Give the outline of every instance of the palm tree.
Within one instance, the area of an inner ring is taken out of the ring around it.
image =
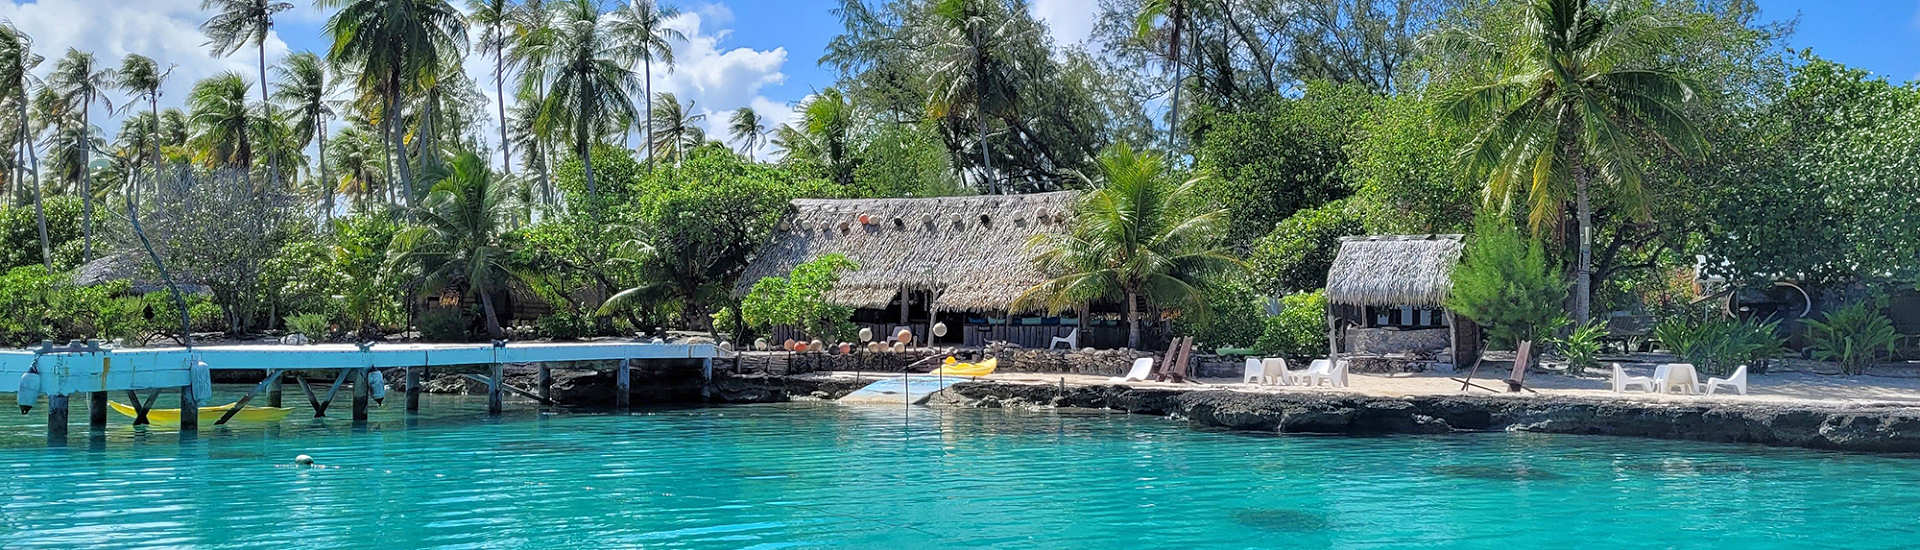
[[[446,178],[435,184],[415,215],[420,224],[403,231],[394,237],[394,248],[398,253],[389,259],[389,270],[409,269],[414,266],[425,266],[421,279],[430,289],[463,288],[468,295],[477,295],[481,303],[490,338],[501,339],[505,337],[493,304],[493,295],[504,288],[510,273],[508,264],[511,251],[503,241],[504,224],[511,212],[511,194],[490,172],[486,161],[471,153],[464,153],[453,159]]]
[[[1168,149],[1174,151],[1178,132],[1178,126],[1184,66],[1181,58],[1182,37],[1192,17],[1191,11],[1197,0],[1144,0],[1135,20],[1135,34],[1137,39],[1146,40],[1154,33],[1154,24],[1163,16],[1167,21],[1166,47],[1168,63],[1174,67],[1172,99],[1170,105]]]
[[[1488,82],[1456,91],[1441,99],[1450,117],[1481,127],[1461,153],[1466,170],[1475,178],[1486,178],[1486,202],[1505,210],[1522,190],[1530,209],[1530,223],[1537,235],[1558,225],[1570,192],[1574,201],[1579,234],[1572,311],[1575,323],[1586,324],[1590,318],[1591,211],[1589,192],[1595,178],[1615,189],[1612,195],[1645,214],[1641,148],[1648,145],[1676,153],[1694,153],[1704,148],[1703,138],[1681,109],[1694,98],[1693,86],[1677,74],[1657,67],[1655,46],[1686,26],[1649,15],[1631,15],[1617,2],[1602,10],[1586,0],[1533,0],[1525,39],[1517,46],[1481,44],[1491,51],[1482,52],[1500,75]]]
[[[45,58],[32,52],[31,38],[8,22],[0,21],[0,90],[4,90],[3,95],[13,98],[18,118],[16,126],[18,147],[25,149],[16,153],[26,157],[26,162],[15,162],[16,167],[27,165],[31,167],[31,178],[22,178],[31,190],[44,267],[51,271],[51,250],[39,177],[38,158],[28,114],[29,89],[34,78],[32,72]]]
[[[274,97],[291,106],[291,130],[296,139],[295,143],[300,150],[317,140],[318,144],[318,166],[310,169],[309,178],[322,182],[321,188],[323,219],[330,219],[334,206],[334,195],[331,181],[326,174],[327,166],[326,119],[334,114],[328,103],[330,92],[325,61],[314,53],[304,51],[289,56],[277,70],[278,79],[275,85]]]
[[[262,106],[271,115],[264,46],[265,41],[272,30],[274,14],[293,8],[292,3],[269,0],[202,0],[202,9],[212,11],[214,15],[201,24],[201,31],[209,37],[205,44],[214,56],[225,57],[250,44],[256,47]],[[269,153],[268,182],[278,184],[277,156]]]
[[[666,26],[666,20],[678,15],[677,9],[660,6],[653,0],[630,0],[626,5],[616,10],[616,16],[611,26],[611,31],[624,48],[620,55],[624,58],[642,61],[644,86],[642,98],[654,98],[651,88],[651,66],[656,61],[664,64],[670,73],[675,63],[672,42],[687,40],[682,31]],[[643,147],[650,147],[653,142],[651,123],[653,119],[652,104],[647,104],[643,120]]]
[[[506,62],[505,56],[510,42],[510,25],[515,21],[512,6],[505,0],[468,0],[468,23],[481,27],[481,33],[476,41],[481,54],[492,54],[495,58],[494,76],[496,95],[499,99],[497,106],[499,118],[502,155],[502,174],[511,176],[511,145],[507,135],[506,106],[507,97],[504,93]]]
[[[398,158],[399,177],[410,205],[413,199],[413,176],[399,122],[400,96],[422,78],[442,73],[447,65],[458,65],[460,49],[467,44],[466,29],[460,13],[445,0],[319,0],[320,6],[341,8],[325,25],[334,42],[327,59],[338,68],[354,68],[357,84],[364,92],[378,95],[385,101],[381,116],[391,148]]]
[[[555,32],[550,15],[539,0],[526,0],[511,12],[512,38],[506,58],[509,70],[520,69],[522,82],[517,86],[512,128],[509,132],[509,140],[520,144],[526,164],[538,174],[539,184],[547,201],[551,203],[556,200],[548,171],[550,142],[533,127],[540,111],[544,107],[547,84],[544,79],[546,62],[551,56],[555,42]]]
[[[705,115],[691,113],[693,108],[691,104],[683,108],[673,93],[662,92],[656,96],[652,104],[653,117],[649,125],[653,140],[652,144],[652,155],[672,157],[677,163],[684,158],[686,151],[698,146],[705,141],[704,131],[696,124],[705,119]]]
[[[331,169],[339,175],[338,181],[328,183],[334,192],[345,194],[353,199],[352,205],[356,211],[366,211],[373,200],[384,187],[381,166],[384,160],[384,153],[380,140],[367,130],[358,125],[349,125],[341,130],[340,134],[329,146],[332,150]]]
[[[99,67],[93,55],[70,48],[64,57],[58,61],[49,77],[49,84],[61,97],[64,108],[69,112],[78,111],[78,130],[67,133],[77,150],[83,203],[83,220],[84,236],[82,263],[91,261],[92,241],[94,230],[92,218],[93,206],[90,172],[87,168],[93,147],[90,119],[91,105],[97,100],[112,110],[112,105],[100,91],[113,86],[114,73],[110,68]]]
[[[929,103],[929,111],[938,119],[961,120],[970,115],[975,125],[976,140],[989,193],[998,193],[1000,188],[990,160],[987,132],[988,117],[1011,110],[1017,93],[1013,85],[1019,80],[1020,66],[995,54],[999,44],[1016,40],[1026,31],[996,2],[989,0],[939,0],[933,10],[940,34],[934,38],[933,48],[936,64],[929,73],[933,90]]]
[[[255,140],[250,135],[257,126],[254,114],[247,102],[250,85],[239,73],[227,72],[198,82],[192,89],[187,100],[192,134],[188,144],[195,149],[195,156],[209,166],[233,168],[246,172],[253,163]]]
[[[1029,244],[1042,250],[1035,260],[1043,272],[1055,277],[1026,290],[1014,302],[1015,310],[1043,306],[1055,312],[1096,300],[1119,300],[1125,305],[1129,329],[1129,347],[1139,347],[1141,298],[1157,306],[1175,306],[1193,313],[1205,313],[1206,303],[1202,288],[1214,275],[1243,267],[1222,245],[1227,211],[1211,208],[1196,186],[1203,177],[1176,184],[1163,158],[1153,153],[1138,153],[1122,141],[1099,155],[1100,183],[1081,200],[1074,229],[1065,235],[1039,235]]]
[[[767,130],[764,122],[764,118],[750,107],[740,107],[731,116],[729,129],[731,137],[736,141],[742,142],[742,151],[752,160],[754,151],[764,143]]]
[[[172,70],[161,71],[153,59],[137,54],[130,54],[124,59],[116,77],[120,88],[132,94],[136,100],[145,98],[151,113],[144,117],[138,117],[141,125],[132,125],[136,118],[129,118],[125,127],[136,133],[144,132],[149,135],[142,140],[146,148],[138,151],[150,150],[153,167],[152,185],[157,190],[162,168],[160,130],[160,112],[156,103],[160,94],[159,87]],[[125,108],[130,108],[138,102],[132,101]],[[132,142],[124,137],[127,132],[122,131],[123,141]]]
[[[585,181],[590,196],[598,193],[590,159],[591,143],[600,137],[624,130],[636,114],[630,94],[639,88],[639,81],[631,70],[626,67],[618,37],[612,35],[594,3],[589,0],[572,0],[557,8],[555,18],[556,40],[549,60],[542,64],[551,88],[535,122],[536,129],[543,135],[558,136],[560,131],[569,134],[576,154],[583,164]]]
[[[799,130],[811,138],[812,150],[827,169],[831,179],[842,185],[851,185],[853,181],[852,149],[850,143],[854,113],[853,103],[837,88],[829,87],[806,100],[800,108],[803,125]]]

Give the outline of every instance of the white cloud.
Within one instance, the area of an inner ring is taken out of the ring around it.
[[[162,106],[181,104],[195,81],[228,71],[237,71],[258,87],[256,57],[251,47],[226,58],[214,58],[204,44],[207,38],[197,28],[205,17],[198,0],[41,0],[23,4],[16,0],[0,1],[0,16],[33,38],[35,51],[47,58],[36,73],[44,76],[69,47],[93,53],[103,66],[117,67],[129,52],[153,57],[162,67],[173,66],[174,70],[162,89]],[[267,61],[270,65],[286,54],[288,48],[277,34],[270,34],[266,45]],[[118,116],[110,118],[97,116],[98,124],[110,135],[118,129]],[[126,99],[116,92],[113,97],[116,107]]]
[[[731,111],[747,105],[772,120],[785,120],[792,110],[789,106],[768,99],[760,93],[764,87],[784,83],[786,76],[780,71],[789,56],[782,46],[767,51],[748,48],[723,49],[720,44],[730,36],[731,30],[715,28],[732,17],[731,11],[720,5],[709,5],[684,12],[670,20],[668,24],[685,35],[688,41],[675,44],[675,64],[670,70],[655,65],[653,88],[655,93],[668,92],[675,94],[683,105],[691,103],[693,112],[707,115],[703,125],[712,139],[727,140],[726,130]]]
[[[1033,16],[1043,21],[1048,25],[1055,40],[1062,45],[1082,43],[1090,37],[1095,21],[1097,7],[1095,0],[1033,0],[1029,9]]]

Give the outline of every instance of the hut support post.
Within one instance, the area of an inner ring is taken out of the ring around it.
[[[551,396],[550,394],[552,382],[551,368],[543,362],[538,368],[537,386],[536,391],[541,401],[550,401]]]
[[[1337,328],[1336,308],[1333,304],[1329,303],[1327,307],[1327,316],[1329,343],[1329,360],[1338,355],[1341,341],[1339,332]]]
[[[184,432],[189,431],[197,431],[199,402],[194,393],[191,385],[180,386],[180,430]]]
[[[905,325],[909,323],[909,316],[910,290],[903,286],[900,290],[900,324]]]
[[[493,362],[490,366],[488,389],[488,415],[495,416],[502,414],[503,406],[503,397],[501,386],[504,373],[503,364]]]
[[[418,413],[421,388],[421,378],[427,368],[423,367],[406,367],[405,402],[405,408],[408,413]]]
[[[616,374],[616,386],[615,405],[617,409],[624,410],[629,409],[630,399],[630,375],[629,371],[630,363],[630,359],[622,359],[619,364]]]
[[[69,408],[69,395],[48,395],[47,423],[47,437],[50,443],[63,444],[68,436]]]
[[[1449,340],[1448,357],[1453,369],[1457,371],[1460,366],[1461,360],[1457,327],[1455,325],[1453,312],[1449,309],[1443,310],[1443,315],[1447,328]]]
[[[104,391],[89,392],[89,429],[95,431],[100,431],[106,428],[107,422],[108,394]]]
[[[368,368],[357,369],[353,375],[354,383],[352,402],[351,420],[356,423],[366,422],[369,418],[369,406],[371,390],[368,378]]]

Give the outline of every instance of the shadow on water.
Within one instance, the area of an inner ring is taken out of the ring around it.
[[[1744,464],[1729,462],[1698,462],[1686,460],[1668,460],[1666,461],[1629,463],[1622,466],[1623,470],[1634,472],[1703,475],[1741,475],[1755,473],[1763,469]]]
[[[1232,515],[1234,521],[1239,525],[1267,531],[1286,532],[1297,532],[1320,531],[1328,529],[1330,523],[1322,515],[1302,510],[1285,508],[1247,508],[1235,510]]]
[[[1565,479],[1565,475],[1526,464],[1502,464],[1500,465],[1442,465],[1429,468],[1430,472],[1440,476],[1452,478],[1497,481],[1536,481]]]

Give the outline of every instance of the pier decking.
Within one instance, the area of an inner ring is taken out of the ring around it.
[[[499,414],[504,390],[545,401],[548,363],[618,360],[616,407],[627,403],[631,361],[696,360],[709,380],[716,347],[710,344],[631,342],[454,344],[405,343],[288,345],[240,345],[185,348],[104,348],[92,343],[76,343],[60,346],[47,344],[36,350],[0,350],[0,393],[15,393],[24,413],[42,395],[47,396],[48,437],[65,438],[69,396],[86,393],[92,400],[89,425],[104,428],[108,392],[125,391],[140,415],[134,422],[140,425],[160,390],[180,390],[181,430],[197,430],[199,402],[209,393],[211,370],[266,370],[267,377],[215,423],[224,423],[261,391],[270,391],[270,406],[280,406],[279,381],[288,372],[334,371],[332,384],[323,400],[303,381],[298,382],[318,415],[322,417],[344,383],[352,381],[354,421],[367,419],[367,398],[380,391],[378,369],[407,368],[407,411],[418,411],[419,375],[430,367],[489,365],[489,376],[478,378],[489,386],[489,413]],[[503,364],[541,363],[542,385],[532,391],[503,387]]]

